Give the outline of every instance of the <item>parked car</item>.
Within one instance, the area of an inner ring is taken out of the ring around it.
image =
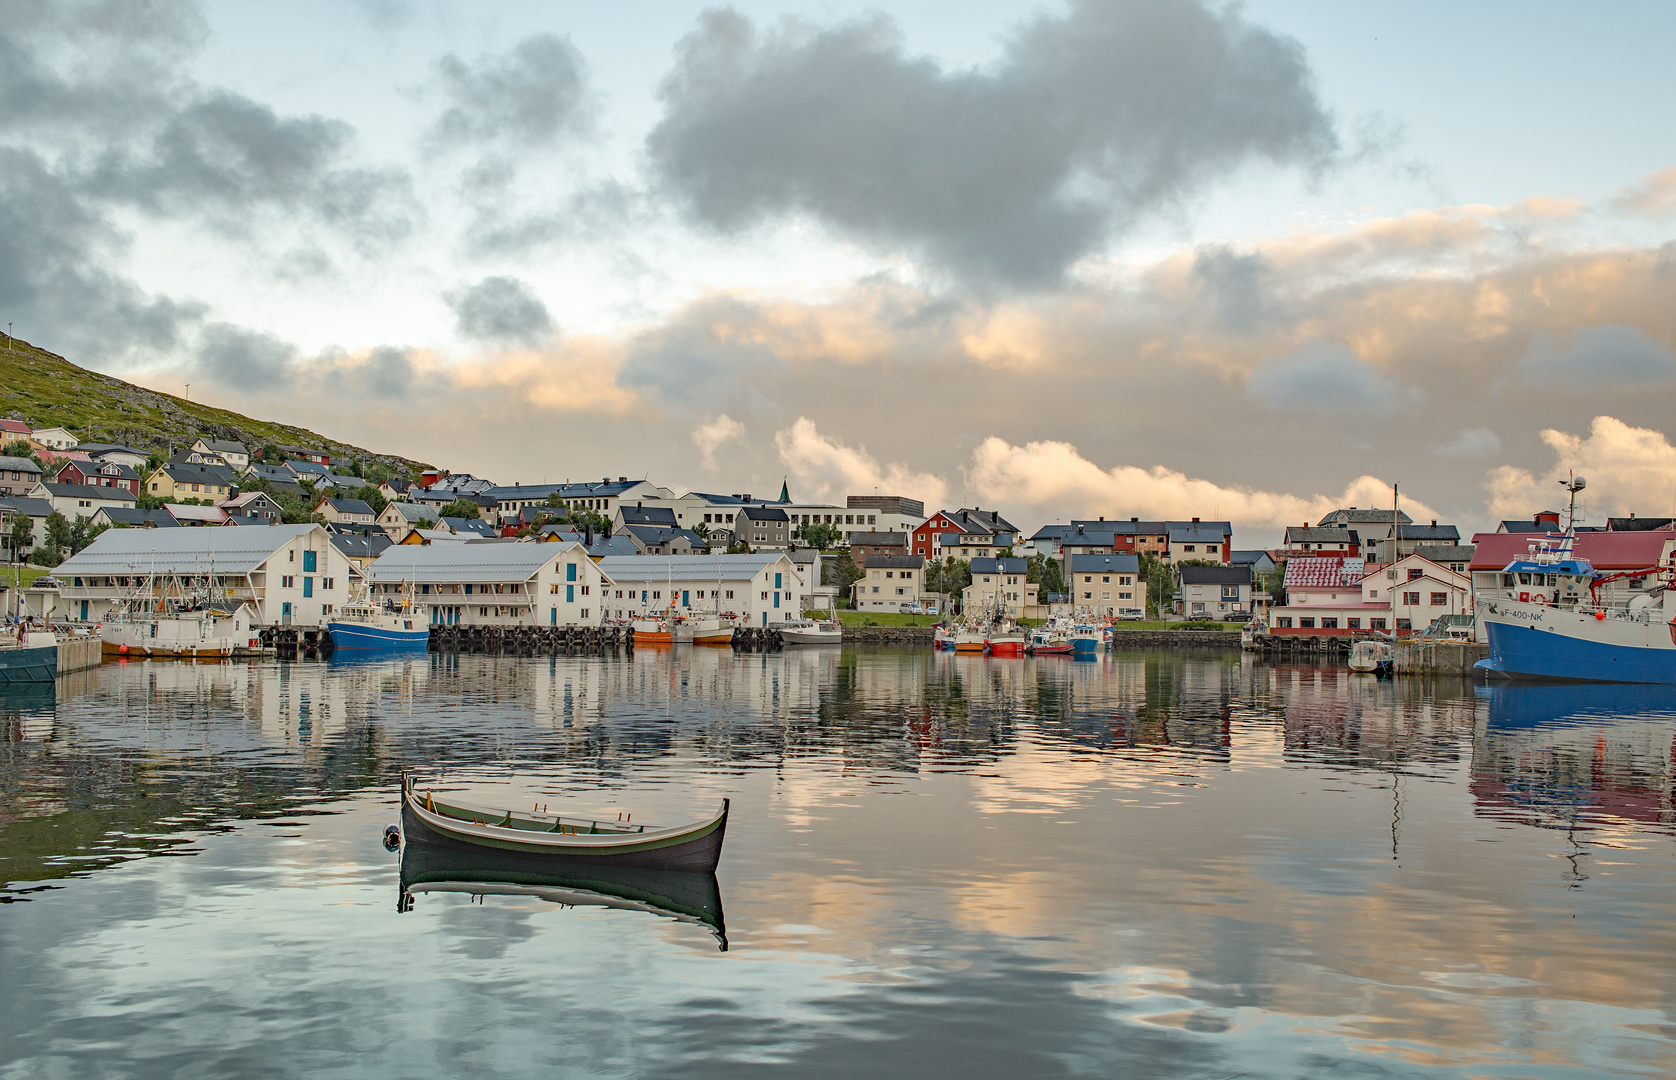
[[[904,603],[899,606],[901,613],[917,615],[926,613],[924,608],[918,603]]]
[[[1117,614],[1118,621],[1144,621],[1145,613],[1143,609],[1120,609]]]
[[[34,580],[33,587],[40,588],[62,588],[62,583],[60,580],[50,576],[41,576]]]

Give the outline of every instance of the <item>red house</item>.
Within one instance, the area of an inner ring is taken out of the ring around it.
[[[72,460],[65,464],[58,474],[57,483],[121,488],[138,497],[141,478],[135,470],[119,463]]]

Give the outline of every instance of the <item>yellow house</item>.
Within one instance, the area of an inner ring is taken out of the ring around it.
[[[182,462],[169,462],[159,468],[146,479],[146,494],[177,502],[192,498],[219,501],[236,494],[236,479],[231,469],[224,466]]]

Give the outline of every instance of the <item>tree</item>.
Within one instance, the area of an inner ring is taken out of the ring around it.
[[[1140,569],[1140,577],[1146,582],[1148,606],[1154,614],[1166,611],[1170,606],[1176,585],[1173,572],[1156,554],[1149,552],[1139,552],[1138,557]]]
[[[473,500],[461,498],[443,506],[439,512],[439,516],[444,517],[475,519],[481,517],[481,507]]]
[[[948,555],[942,562],[928,562],[926,573],[927,590],[946,595],[951,605],[971,583],[972,577],[969,562]]]
[[[27,459],[43,470],[43,476],[47,471],[47,467],[27,441],[18,439],[6,443],[0,450],[0,455]]]
[[[46,519],[46,543],[44,552],[38,552],[36,561],[49,566],[56,566],[63,561],[66,549],[70,548],[73,537],[71,524],[61,512],[55,510]],[[38,557],[43,554],[48,561],[44,562]]]
[[[725,554],[752,554],[752,547],[746,541],[738,541],[727,548]]]
[[[32,519],[26,514],[21,512],[13,512],[11,516],[8,540],[12,561],[17,562],[22,561],[26,558],[28,550],[33,546],[34,536]]]
[[[1058,559],[1043,554],[1038,554],[1031,557],[1027,565],[1026,582],[1038,584],[1040,593],[1062,593],[1066,591],[1060,566]]]
[[[351,492],[351,497],[366,502],[372,509],[375,517],[383,513],[389,502],[380,492],[376,486],[371,484],[364,484]]]
[[[822,559],[822,584],[836,587],[841,591],[846,590],[863,576],[864,570],[850,558],[838,557],[830,559]]]
[[[1284,586],[1285,568],[1286,564],[1283,559],[1274,569],[1255,575],[1260,589],[1270,598],[1271,606],[1284,606],[1288,603]]]
[[[78,515],[70,529],[70,539],[69,544],[70,554],[76,554],[83,550],[95,539],[110,527],[109,524],[93,525],[89,519]]]
[[[799,525],[793,532],[794,538],[800,539],[809,546],[821,550],[825,550],[835,547],[842,540],[842,532],[837,526],[823,522],[812,522]]]
[[[272,465],[276,464],[281,460],[282,456],[279,448],[277,444],[268,443],[262,446],[258,452],[258,455],[265,464]]]

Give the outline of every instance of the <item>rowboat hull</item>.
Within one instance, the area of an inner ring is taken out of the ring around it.
[[[442,804],[404,785],[402,824],[404,842],[424,844],[460,851],[489,851],[534,857],[550,865],[605,865],[634,869],[713,873],[718,863],[725,834],[730,802],[724,799],[720,812],[714,818],[687,826],[641,832],[620,831],[615,822],[598,832],[554,832],[525,826],[534,815],[511,815],[503,810]],[[512,826],[493,823],[502,821],[504,815],[514,821]],[[476,821],[455,817],[456,812],[475,817]]]
[[[1073,651],[1072,645],[1068,642],[1058,642],[1050,644],[1034,645],[1028,650],[1034,655],[1070,655]]]
[[[598,906],[647,912],[708,927],[726,952],[727,943],[720,887],[714,874],[628,868],[615,865],[582,864],[556,867],[539,856],[474,848],[464,850],[409,840],[402,845],[398,911],[410,910],[415,893],[463,893],[474,896],[493,895],[529,896],[569,906]]]

